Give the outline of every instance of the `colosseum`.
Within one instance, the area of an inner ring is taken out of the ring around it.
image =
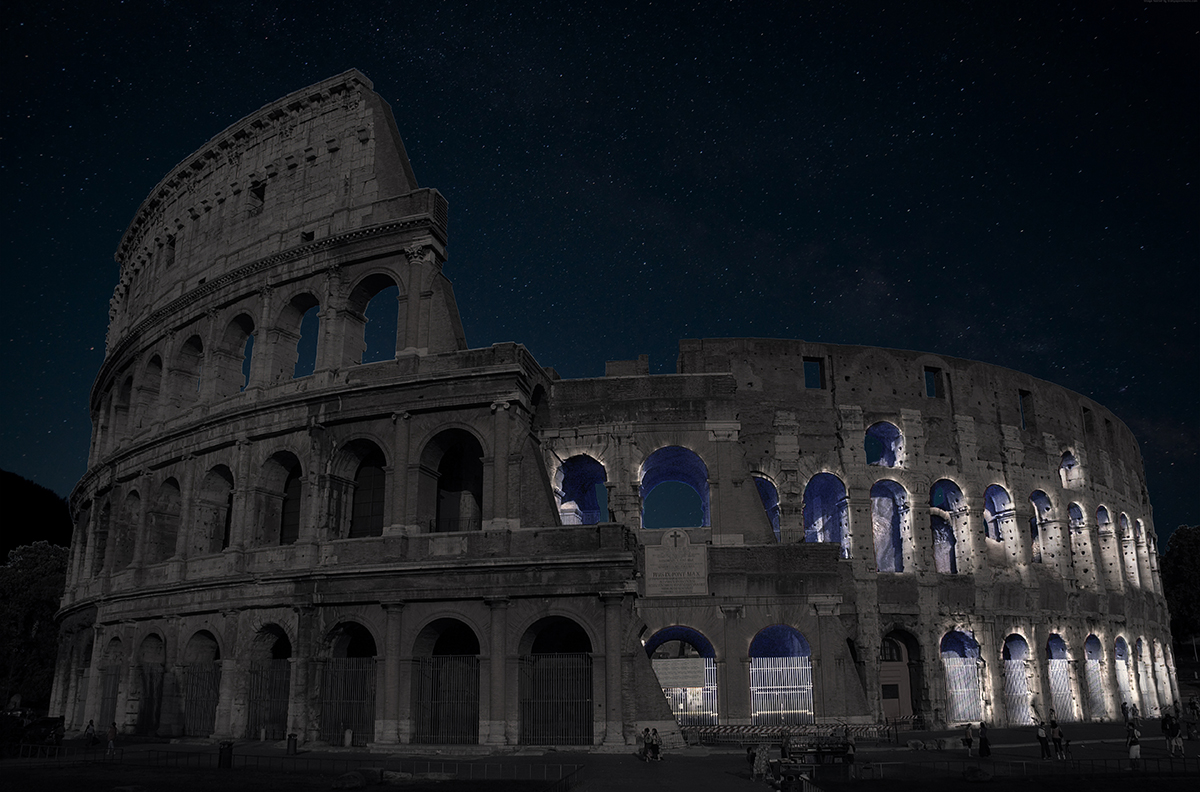
[[[284,97],[230,126],[172,170],[144,200],[120,242],[105,361],[92,388],[90,466],[71,496],[75,525],[51,707],[73,728],[115,721],[125,733],[363,745],[625,746],[646,726],[678,739],[681,727],[907,722],[1025,724],[1054,712],[1059,721],[1115,720],[1126,701],[1150,715],[1179,696],[1138,442],[1114,414],[1080,394],[999,366],[911,351],[760,338],[681,340],[675,374],[650,375],[647,359],[606,362],[605,377],[565,380],[516,342],[469,349],[446,273],[448,203],[436,189],[419,187],[390,109],[363,74],[352,70]]]

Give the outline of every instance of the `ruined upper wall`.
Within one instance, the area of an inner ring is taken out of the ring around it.
[[[432,215],[444,241],[446,203],[434,190],[420,190],[390,109],[361,72],[351,70],[276,100],[228,127],[170,171],[142,203],[114,254],[122,269],[110,308],[109,349],[113,348],[140,319],[210,281],[255,260],[359,227],[416,215]]]

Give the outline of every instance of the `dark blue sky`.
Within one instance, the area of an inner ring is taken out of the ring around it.
[[[0,258],[9,295],[0,330],[0,465],[66,495],[84,470],[89,434],[87,395],[103,355],[108,301],[119,274],[111,255],[139,203],[166,172],[230,123],[289,92],[356,66],[391,104],[421,185],[439,188],[451,205],[449,277],[453,280],[471,346],[516,340],[567,377],[600,376],[605,361],[650,353],[652,372],[672,371],[680,337],[763,336],[920,349],[1009,366],[1074,389],[1113,409],[1141,439],[1159,536],[1199,518],[1195,502],[1200,476],[1200,260],[1197,256],[1200,5],[1193,3],[888,3],[877,9],[791,3],[522,3],[511,13],[453,3],[265,3],[243,2],[13,3],[3,18],[0,148]]]

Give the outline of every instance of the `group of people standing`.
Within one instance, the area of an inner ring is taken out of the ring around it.
[[[981,722],[978,729],[979,741],[979,757],[984,758],[991,756],[991,747],[986,723]],[[965,728],[964,735],[962,739],[962,743],[965,747],[969,757],[973,755],[973,749],[975,738],[975,730],[973,724],[968,723]]]
[[[640,741],[639,758],[643,761],[660,761],[662,757],[661,747],[662,745],[662,740],[656,729],[645,728],[640,736]]]

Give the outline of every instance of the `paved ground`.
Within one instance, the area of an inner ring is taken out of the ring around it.
[[[293,761],[279,745],[242,741],[233,748],[238,761],[258,762],[276,768],[219,770],[212,766],[218,749],[213,744],[126,744],[121,765],[100,765],[71,762],[62,767],[30,767],[19,759],[0,762],[0,786],[9,789],[105,789],[133,785],[146,790],[169,789],[173,792],[210,789],[301,790],[328,789],[337,775],[358,764],[395,767],[418,760],[474,765],[477,776],[481,765],[550,769],[553,778],[559,765],[583,765],[581,792],[687,792],[766,789],[750,780],[742,750],[692,748],[668,752],[661,763],[642,763],[630,751],[623,754],[528,750],[491,756],[453,756],[450,752],[428,756],[376,754],[354,749],[303,751]],[[1143,724],[1143,770],[1136,774],[1129,769],[1122,725],[1063,725],[1073,753],[1069,761],[1041,760],[1033,729],[991,729],[993,755],[988,761],[968,756],[958,742],[959,732],[904,732],[898,744],[860,744],[855,767],[861,779],[846,783],[822,783],[829,792],[913,789],[936,792],[961,789],[965,772],[979,774],[977,770],[1011,777],[997,780],[1021,785],[1021,791],[1044,789],[1066,792],[1119,789],[1123,792],[1190,790],[1200,785],[1200,742],[1185,742],[1188,760],[1169,764],[1157,721]],[[546,786],[540,780],[530,784],[510,783],[495,786],[476,781],[406,787],[451,792],[533,792]],[[147,767],[152,751],[170,751],[174,761],[194,767]],[[910,750],[906,740],[932,741],[946,738],[952,747],[943,751]]]

